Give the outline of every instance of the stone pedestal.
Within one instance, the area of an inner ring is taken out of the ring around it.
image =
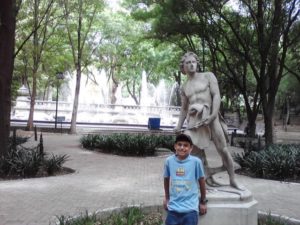
[[[225,186],[224,187],[214,188],[208,187],[207,190],[208,207],[208,211],[206,215],[200,216],[199,224],[204,225],[257,225],[258,221],[257,211],[257,201],[254,200],[250,191],[246,190],[242,191],[229,187]]]

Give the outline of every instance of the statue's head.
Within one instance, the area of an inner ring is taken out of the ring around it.
[[[180,61],[180,65],[179,63],[181,73],[186,74],[186,73],[184,69],[184,65],[186,58],[190,57],[191,56],[195,58],[197,62],[197,72],[198,72],[202,71],[200,69],[200,62],[198,57],[195,53],[191,52],[186,52],[182,57]]]

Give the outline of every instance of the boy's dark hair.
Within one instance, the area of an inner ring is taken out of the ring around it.
[[[177,135],[175,140],[175,144],[176,143],[180,141],[184,141],[188,142],[192,145],[193,145],[192,138],[191,140],[190,136],[183,133],[182,133],[178,135]]]

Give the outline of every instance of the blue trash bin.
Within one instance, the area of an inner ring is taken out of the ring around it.
[[[148,121],[148,129],[152,130],[156,130],[160,129],[160,118],[149,118]]]

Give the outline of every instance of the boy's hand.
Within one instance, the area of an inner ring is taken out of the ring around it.
[[[167,210],[168,210],[168,206],[167,208],[169,200],[170,199],[164,199],[163,204],[164,209]]]
[[[205,215],[207,212],[207,205],[205,204],[200,203],[199,205],[199,209],[200,215]]]

